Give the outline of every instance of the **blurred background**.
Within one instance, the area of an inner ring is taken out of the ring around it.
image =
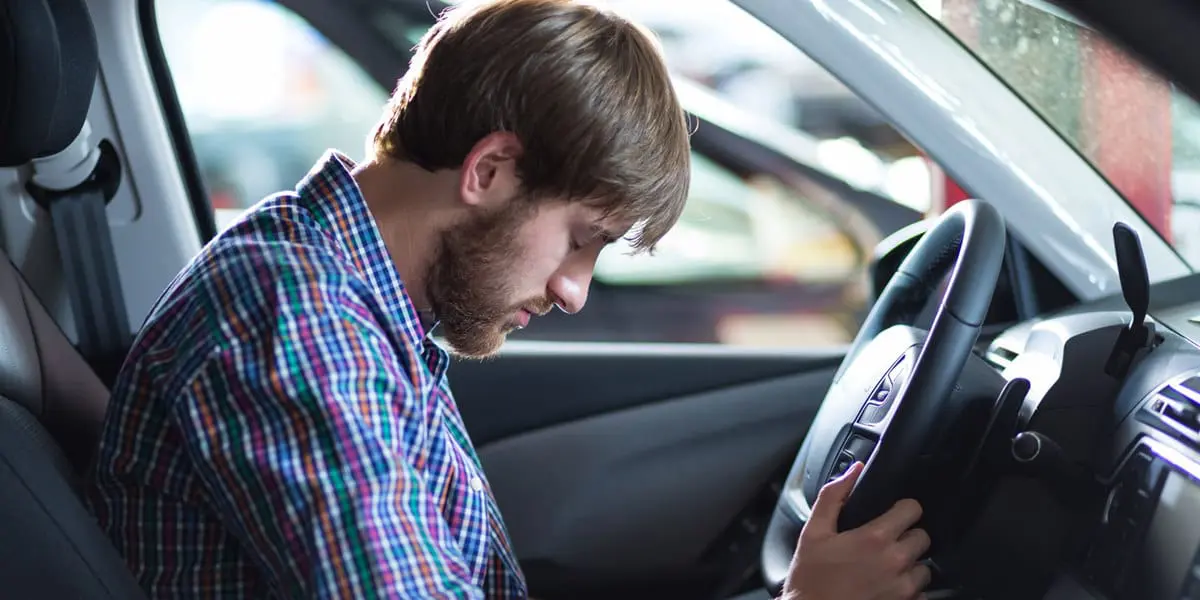
[[[575,317],[554,313],[513,337],[521,339],[621,342],[682,342],[748,345],[824,346],[849,342],[867,307],[866,267],[876,243],[889,234],[966,196],[940,169],[858,97],[797,49],[727,0],[607,0],[603,2],[649,26],[660,39],[686,111],[695,117],[692,193],[684,216],[653,257],[631,256],[619,244],[602,255],[587,308]],[[337,148],[357,160],[364,156],[368,135],[418,39],[446,4],[437,0],[162,0],[156,4],[161,35],[219,227],[267,195],[294,187],[326,148]],[[963,34],[1003,20],[1013,0],[931,0],[920,4],[965,40],[980,40]],[[1200,172],[1172,171],[1178,190],[1200,189]],[[1001,41],[984,39],[971,50],[1018,47],[1024,33]]]

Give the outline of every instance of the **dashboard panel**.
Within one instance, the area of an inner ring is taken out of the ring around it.
[[[1200,599],[1200,274],[1152,286],[1149,296],[1149,343],[1126,344],[1133,317],[1121,294],[1075,306],[986,335],[976,355],[965,366],[954,395],[983,395],[992,404],[993,419],[976,451],[981,458],[943,504],[953,506],[951,525],[936,523],[943,541],[929,558],[935,572],[929,598],[980,599],[1119,600]],[[797,461],[786,481],[778,505],[764,533],[761,568],[769,588],[782,583],[796,539],[808,515],[810,497]],[[1022,437],[1045,441],[1053,460],[1024,460],[1016,445]],[[1018,378],[1030,383],[1013,401],[998,389]],[[799,453],[803,457],[813,437],[809,435]],[[1122,357],[1119,369],[1112,369],[1114,355]]]
[[[1138,443],[1122,463],[1109,487],[1105,504],[1083,559],[1080,575],[1087,586],[1096,592],[1092,597],[1155,599],[1200,597],[1200,580],[1193,572],[1200,542],[1200,492],[1200,477],[1195,463],[1170,447],[1149,438]]]
[[[1043,597],[1050,600],[1122,599],[1200,599],[1200,347],[1200,303],[1193,302],[1200,294],[1193,293],[1190,301],[1152,311],[1157,342],[1140,356],[1126,377],[1114,378],[1103,373],[1104,355],[1130,315],[1117,306],[1081,307],[1053,318],[1013,327],[992,340],[984,356],[1009,379],[1022,376],[1032,383],[1022,411],[1023,426],[1043,432],[1060,441],[1070,459],[1085,465],[1101,485],[1101,501],[1077,506],[1083,525],[1079,541]],[[1192,281],[1189,287],[1195,293],[1200,281]],[[1072,411],[1072,407],[1087,407],[1092,410]]]

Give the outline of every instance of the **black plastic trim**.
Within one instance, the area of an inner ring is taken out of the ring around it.
[[[342,52],[352,59],[365,73],[390,92],[407,69],[411,54],[398,48],[381,33],[379,27],[370,24],[375,16],[369,7],[380,3],[372,1],[362,4],[340,0],[278,0],[279,5],[295,14]],[[423,19],[411,24],[432,26],[435,20],[434,16],[426,12]],[[408,7],[399,7],[401,17],[409,17],[416,12]]]
[[[669,399],[734,387],[775,378],[827,370],[832,373],[842,359],[840,352],[804,357],[781,353],[777,356],[746,356],[733,352],[699,356],[664,352],[651,354],[580,355],[569,353],[549,355],[503,355],[488,361],[457,360],[449,370],[449,380],[464,422],[476,447],[535,430],[581,419],[657,403]]]
[[[156,93],[159,98],[171,142],[193,213],[201,243],[206,243],[217,234],[215,214],[200,172],[199,162],[196,157],[162,44],[157,24],[155,0],[138,0],[139,23]]]

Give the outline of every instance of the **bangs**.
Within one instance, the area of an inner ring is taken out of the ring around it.
[[[689,188],[690,170],[685,168],[680,176],[664,178],[655,183],[648,192],[637,196],[623,195],[609,195],[606,200],[592,201],[591,205],[601,210],[602,219],[633,224],[624,238],[637,254],[646,253],[652,254],[656,246],[678,221],[685,207]]]

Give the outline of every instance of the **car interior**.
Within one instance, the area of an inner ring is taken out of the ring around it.
[[[1161,234],[1078,154],[1069,169],[1051,160],[1057,183],[1030,169],[1010,178],[988,170],[1004,166],[953,153],[990,135],[984,126],[954,140],[916,125],[975,127],[953,102],[925,104],[857,78],[853,57],[912,21],[940,35],[879,56],[897,78],[931,90],[903,61],[921,59],[915,49],[954,42],[920,7],[885,0],[772,2],[747,0],[734,3],[809,52],[975,194],[937,211],[883,208],[884,198],[802,168],[863,212],[891,219],[860,265],[869,300],[846,342],[778,346],[699,342],[708,338],[683,332],[670,343],[633,337],[583,340],[561,336],[515,341],[494,360],[453,364],[453,389],[536,598],[767,598],[779,594],[797,538],[821,486],[858,460],[868,466],[840,516],[843,529],[863,524],[903,497],[920,499],[932,540],[930,598],[1200,598],[1200,277]],[[138,581],[87,512],[78,494],[107,405],[108,388],[140,322],[171,278],[219,229],[189,127],[159,33],[154,0],[1,0],[0,10],[0,353],[0,596],[16,598],[141,598]],[[1200,15],[1186,3],[1040,2],[1011,0],[1074,22],[1091,22],[1186,92],[1200,89],[1200,60],[1184,49],[1200,28]],[[1100,189],[1116,203],[1068,218],[995,196],[1012,180],[1037,193]],[[705,133],[696,151],[724,165],[795,165],[744,141],[750,134],[713,116],[715,136]],[[344,3],[297,1],[306,19],[336,29],[369,12],[367,0]],[[628,298],[697,298],[695,289],[636,287]],[[1018,136],[985,140],[996,155],[1033,153]],[[796,34],[823,13],[828,31],[857,29],[859,38]],[[1093,221],[1106,223],[1100,245],[1080,241]],[[1042,136],[1059,137],[1032,109],[1019,102]],[[970,101],[995,109],[1002,98]],[[974,61],[972,78],[992,71]],[[786,289],[763,283],[755,293]]]

